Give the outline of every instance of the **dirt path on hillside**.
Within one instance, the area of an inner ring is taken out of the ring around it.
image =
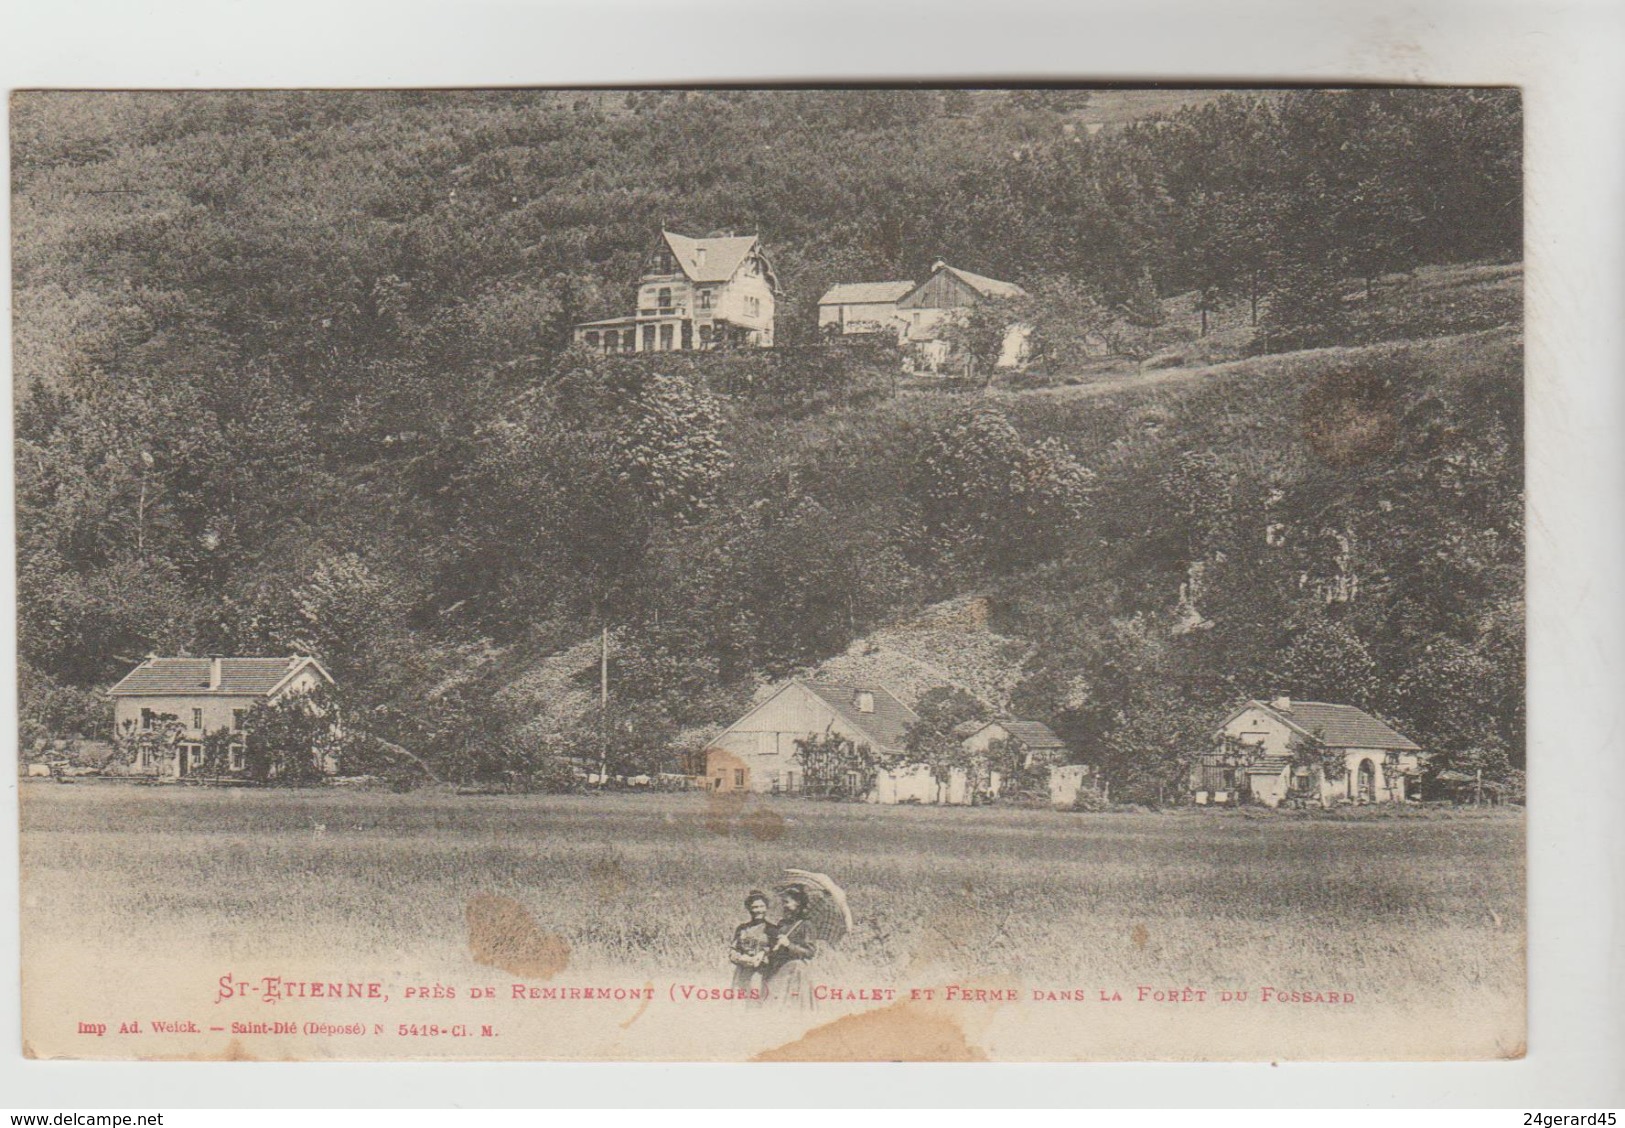
[[[1267,369],[1287,365],[1311,356],[1334,354],[1352,356],[1406,348],[1433,348],[1517,331],[1518,327],[1510,324],[1472,332],[1414,340],[1385,341],[1362,346],[1338,346],[1289,352],[1263,354],[1209,365],[1189,367],[1173,367],[1117,376],[1085,383],[1024,389],[994,388],[989,395],[1008,397],[1044,397],[1066,399],[1097,397],[1123,391],[1187,384],[1245,369],[1261,375]]]

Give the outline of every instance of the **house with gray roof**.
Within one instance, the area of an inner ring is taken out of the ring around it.
[[[244,720],[255,706],[278,701],[334,684],[333,678],[316,658],[304,654],[281,657],[160,657],[153,654],[107,691],[114,705],[114,740],[138,746],[135,758],[125,769],[132,774],[181,779],[197,773],[203,766],[204,738],[213,732],[244,733]],[[247,769],[241,739],[233,742],[227,771],[241,772]],[[323,763],[324,771],[336,770],[335,764]]]
[[[1215,733],[1219,747],[1199,757],[1192,767],[1190,789],[1196,804],[1257,803],[1273,808],[1287,802],[1329,806],[1339,803],[1401,802],[1410,797],[1426,753],[1421,747],[1382,720],[1354,706],[1279,698],[1266,702],[1251,699],[1235,708]]]
[[[898,334],[902,328],[897,306],[899,300],[914,290],[916,284],[909,280],[896,281],[847,283],[834,285],[820,297],[818,305],[818,324],[821,331],[830,334],[848,335],[878,333]]]

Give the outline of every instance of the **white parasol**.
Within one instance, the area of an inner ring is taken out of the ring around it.
[[[853,927],[853,919],[849,908],[845,891],[827,875],[799,869],[786,868],[787,877],[779,885],[780,890],[793,886],[801,889],[808,897],[807,918],[810,930],[816,939],[832,943],[840,941]]]

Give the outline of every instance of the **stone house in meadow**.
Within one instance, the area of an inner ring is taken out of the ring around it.
[[[713,791],[744,791],[796,794],[807,788],[806,771],[796,741],[828,734],[849,741],[860,751],[888,757],[902,755],[907,727],[919,720],[918,715],[891,692],[878,684],[865,686],[792,677],[707,744],[706,751],[706,787]],[[854,778],[849,784],[856,789],[861,781]]]
[[[1189,788],[1196,804],[1257,803],[1273,808],[1287,801],[1327,806],[1338,803],[1401,802],[1408,798],[1425,756],[1421,747],[1379,719],[1353,706],[1293,700],[1282,696],[1267,703],[1252,699],[1234,709],[1215,734],[1220,746],[1198,758],[1192,767]]]
[[[182,779],[203,768],[205,735],[223,730],[240,735],[245,718],[253,707],[335,684],[332,677],[316,658],[300,654],[285,657],[149,657],[108,691],[114,706],[113,739],[153,735],[126,769],[129,774]],[[229,773],[247,770],[242,742],[233,741],[227,766]],[[338,769],[330,760],[321,766],[329,775]]]
[[[708,743],[705,750],[705,787],[713,792],[804,793],[809,790],[809,770],[797,742],[830,735],[850,742],[860,758],[869,756],[897,764],[867,779],[859,769],[847,770],[839,780],[814,780],[811,786],[832,789],[837,794],[874,803],[968,804],[978,797],[964,769],[954,768],[942,780],[925,764],[906,762],[907,729],[921,718],[885,686],[791,678]]]
[[[773,347],[774,341],[775,305],[780,288],[757,235],[692,238],[663,230],[635,286],[635,312],[631,315],[577,324],[571,333],[575,344],[600,353],[637,353],[708,350],[721,347]]]

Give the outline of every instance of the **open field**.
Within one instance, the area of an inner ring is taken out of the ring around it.
[[[392,953],[454,964],[467,959],[466,905],[481,892],[512,898],[527,908],[542,931],[565,939],[574,969],[649,969],[720,978],[724,945],[744,892],[793,865],[828,872],[846,885],[858,924],[841,957],[854,972],[901,981],[926,960],[964,976],[1020,972],[1033,980],[1069,983],[1176,978],[1234,987],[1265,980],[1346,984],[1381,996],[1391,988],[1442,996],[1522,983],[1523,820],[1511,814],[1334,820],[1199,813],[1083,816],[1039,811],[887,808],[791,800],[727,807],[689,795],[471,797],[42,785],[24,787],[22,841],[26,931],[32,942],[138,935],[161,947],[166,937],[223,960],[277,956],[289,939],[317,937],[333,959]]]

